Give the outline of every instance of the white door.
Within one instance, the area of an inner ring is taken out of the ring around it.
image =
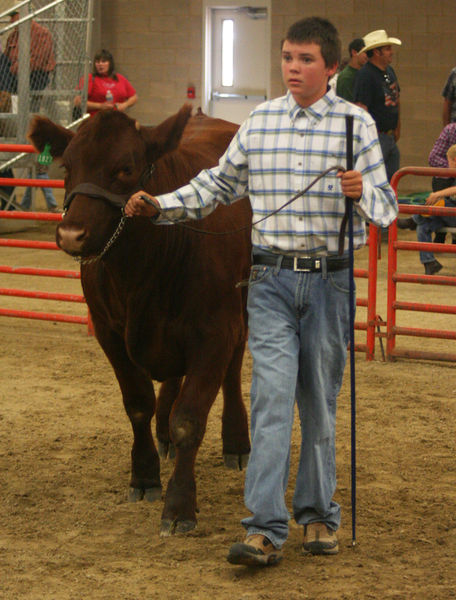
[[[208,47],[206,51],[207,62],[205,72],[206,105],[205,110],[209,115],[237,123],[241,123],[254,107],[269,97],[270,44],[268,3],[263,0],[262,5],[219,8],[210,7],[207,20],[206,38]]]

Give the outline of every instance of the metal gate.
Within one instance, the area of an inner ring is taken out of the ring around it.
[[[404,251],[414,251],[425,250],[433,252],[443,252],[456,255],[456,248],[453,243],[447,247],[443,244],[403,241],[397,239],[397,220],[389,227],[388,260],[387,336],[387,359],[391,361],[399,357],[441,361],[456,362],[456,352],[435,352],[427,350],[424,342],[420,343],[413,349],[404,349],[395,347],[398,336],[410,336],[414,338],[452,340],[456,340],[456,330],[440,330],[422,327],[425,322],[425,314],[437,313],[451,315],[456,315],[456,304],[445,305],[422,302],[406,302],[398,299],[397,283],[406,283],[432,285],[456,286],[456,277],[450,276],[403,273],[398,270],[397,254],[399,250]],[[456,175],[455,169],[424,167],[403,167],[394,174],[391,181],[391,185],[396,192],[400,179],[406,175],[425,176],[430,177],[434,176],[439,177]],[[455,216],[456,208],[429,206],[418,206],[399,204],[399,214],[411,215],[416,214],[442,216]],[[396,313],[400,311],[418,311],[422,316],[416,320],[422,326],[418,327],[399,327],[396,323]]]
[[[0,37],[2,48],[0,70],[0,143],[21,144],[26,143],[26,135],[31,115],[39,113],[66,127],[74,126],[80,121],[74,116],[73,103],[77,86],[82,76],[87,83],[92,53],[92,33],[94,0],[23,0],[15,3],[4,0],[0,5]],[[36,157],[21,153],[14,156],[0,153],[0,176],[12,177],[11,167],[20,168],[22,177],[35,177]],[[8,200],[5,188],[0,189],[0,195],[3,200]],[[87,91],[83,90],[83,107],[87,97]]]

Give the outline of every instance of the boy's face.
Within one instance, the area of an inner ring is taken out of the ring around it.
[[[283,81],[288,89],[291,93],[298,104],[304,107],[308,107],[319,99],[326,93],[327,89],[328,79],[336,72],[337,64],[331,67],[327,67],[322,56],[320,45],[312,42],[299,43],[295,43],[285,40],[283,44],[281,65]]]

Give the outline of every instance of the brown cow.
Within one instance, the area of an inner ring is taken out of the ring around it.
[[[191,108],[185,105],[177,114],[156,127],[141,127],[126,115],[113,110],[102,111],[82,124],[75,134],[38,115],[31,123],[29,139],[40,152],[50,142],[52,157],[61,159],[65,169],[66,213],[56,232],[57,243],[64,251],[80,259],[82,286],[93,319],[96,337],[114,368],[134,434],[130,489],[130,500],[155,499],[161,496],[159,457],[152,437],[150,423],[155,411],[155,395],[151,379],[163,382],[157,401],[156,432],[160,450],[165,456],[171,445],[175,447],[175,466],[166,491],[161,528],[162,535],[191,530],[196,526],[196,488],[194,476],[195,457],[204,435],[208,413],[221,385],[224,396],[222,434],[225,463],[242,467],[250,450],[246,412],[241,396],[240,373],[247,331],[244,287],[235,285],[248,276],[250,261],[250,234],[251,212],[248,200],[242,200],[231,208],[222,207],[189,229],[181,225],[156,225],[144,217],[122,218],[122,208],[131,194],[141,188],[152,194],[170,191],[182,185],[202,169],[215,165],[237,129],[236,125],[199,114],[190,118]],[[198,228],[215,232],[232,231],[244,226],[243,232],[227,235],[210,235],[192,230]]]

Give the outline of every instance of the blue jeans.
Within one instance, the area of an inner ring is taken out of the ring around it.
[[[389,182],[393,175],[400,167],[400,155],[398,147],[394,138],[392,135],[384,133],[379,133],[378,135],[386,170],[387,178]]]
[[[42,191],[45,198],[46,202],[48,208],[57,208],[57,203],[53,193],[52,188],[41,188]],[[31,206],[31,188],[27,187],[24,194],[21,204],[21,208],[24,210],[29,210]],[[46,173],[37,173],[36,176],[37,179],[49,179],[49,175]]]
[[[349,275],[347,269],[326,273],[301,273],[272,266],[254,265],[251,270],[248,300],[249,328],[249,345],[253,360],[251,399],[251,427],[252,449],[247,469],[245,485],[245,505],[253,515],[241,521],[249,534],[262,533],[279,549],[288,537],[288,522],[290,518],[284,499],[289,473],[291,435],[296,401],[299,413],[301,428],[300,457],[293,501],[293,514],[296,522],[303,525],[313,522],[323,522],[334,531],[340,526],[340,506],[332,500],[336,485],[335,447],[336,400],[342,381],[349,337]]]
[[[432,234],[443,227],[456,227],[456,217],[440,216],[434,216],[426,217],[422,215],[413,215],[413,218],[417,225],[417,240],[420,242],[432,243]],[[435,260],[434,253],[427,251],[420,251],[420,260],[422,264],[426,264]],[[456,202],[449,198],[445,198],[445,207],[456,207]]]

